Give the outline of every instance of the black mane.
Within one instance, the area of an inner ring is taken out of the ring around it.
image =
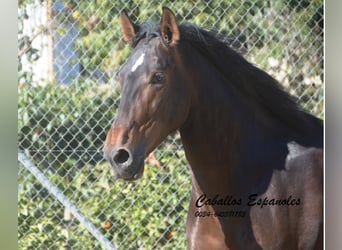
[[[310,128],[315,130],[324,128],[322,121],[302,110],[298,103],[298,99],[284,91],[283,87],[272,77],[264,71],[250,63],[241,55],[229,46],[230,44],[226,42],[225,36],[215,31],[207,31],[190,24],[179,24],[180,36],[179,47],[186,43],[193,47],[207,59],[225,78],[227,83],[237,90],[241,95],[246,96],[265,111],[272,119],[280,124],[285,124],[295,129],[304,130]],[[159,24],[155,23],[143,23],[140,27],[133,41],[133,48],[143,39],[147,37],[146,42],[156,37],[161,37]]]

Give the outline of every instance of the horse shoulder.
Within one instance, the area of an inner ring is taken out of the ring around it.
[[[288,154],[286,159],[286,163],[285,167],[287,172],[290,173],[291,178],[293,174],[304,180],[311,181],[315,181],[323,183],[323,149],[321,148],[309,147],[305,147],[294,142],[290,142],[287,146],[288,146]],[[297,184],[302,184],[301,182]]]
[[[286,163],[286,169],[289,171],[288,180],[291,184],[289,187],[288,194],[295,193],[301,201],[299,213],[295,212],[293,216],[297,218],[298,222],[297,226],[298,234],[302,236],[298,238],[298,249],[321,249],[321,244],[319,242],[322,237],[323,215],[323,148],[305,147],[295,143],[288,144],[289,152]]]
[[[254,207],[251,210],[251,219],[255,236],[261,247],[282,249],[313,249],[321,234],[321,228],[323,221],[323,150],[319,148],[305,147],[293,142],[288,144],[288,154],[286,158],[285,167],[281,170],[275,170],[268,188],[266,192],[260,196],[263,200],[266,196],[269,199],[282,199],[289,200],[289,204],[281,206],[274,205],[267,205],[262,208]]]

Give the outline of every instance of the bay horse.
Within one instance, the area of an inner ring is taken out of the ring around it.
[[[124,39],[134,50],[118,73],[122,94],[118,111],[107,135],[104,147],[104,154],[118,178],[126,180],[138,180],[144,173],[144,158],[157,147],[171,132],[179,130],[190,170],[192,191],[187,220],[187,244],[189,249],[323,249],[323,121],[301,110],[295,98],[285,92],[277,81],[262,70],[250,63],[221,40],[217,33],[205,30],[190,24],[178,24],[174,13],[164,6],[160,23],[146,23],[139,25],[132,22],[125,11],[120,14],[121,27]]]

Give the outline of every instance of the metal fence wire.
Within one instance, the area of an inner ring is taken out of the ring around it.
[[[18,12],[19,30],[18,36],[19,82],[18,128],[19,150],[84,214],[106,238],[120,249],[186,249],[185,224],[190,197],[190,179],[184,153],[178,133],[170,135],[147,159],[143,178],[137,182],[131,183],[115,180],[108,164],[103,161],[102,148],[107,131],[115,116],[119,101],[119,90],[115,78],[116,72],[129,55],[131,48],[124,43],[120,30],[119,13],[125,8],[134,21],[159,20],[162,6],[167,6],[175,12],[179,22],[190,22],[204,28],[217,30],[226,35],[228,42],[249,60],[276,78],[291,93],[299,98],[301,106],[318,117],[324,118],[323,91],[323,0],[293,0],[289,1],[267,0],[160,1],[148,0],[137,1],[87,0],[20,0]],[[58,201],[24,165],[20,164],[18,178],[18,240],[20,249],[102,249],[101,245],[72,213],[69,208]]]

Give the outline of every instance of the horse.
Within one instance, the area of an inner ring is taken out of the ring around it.
[[[144,159],[172,132],[179,131],[190,170],[191,182],[191,197],[186,224],[187,244],[189,249],[323,249],[323,121],[300,108],[297,99],[285,91],[277,81],[264,71],[253,65],[221,39],[218,32],[208,31],[188,23],[178,24],[174,12],[164,6],[160,23],[146,22],[142,24],[135,24],[124,10],[120,13],[120,20],[123,39],[134,49],[117,74],[121,89],[121,99],[116,116],[107,134],[103,149],[105,157],[109,162],[117,177],[127,181],[134,181],[142,177],[144,170]]]

